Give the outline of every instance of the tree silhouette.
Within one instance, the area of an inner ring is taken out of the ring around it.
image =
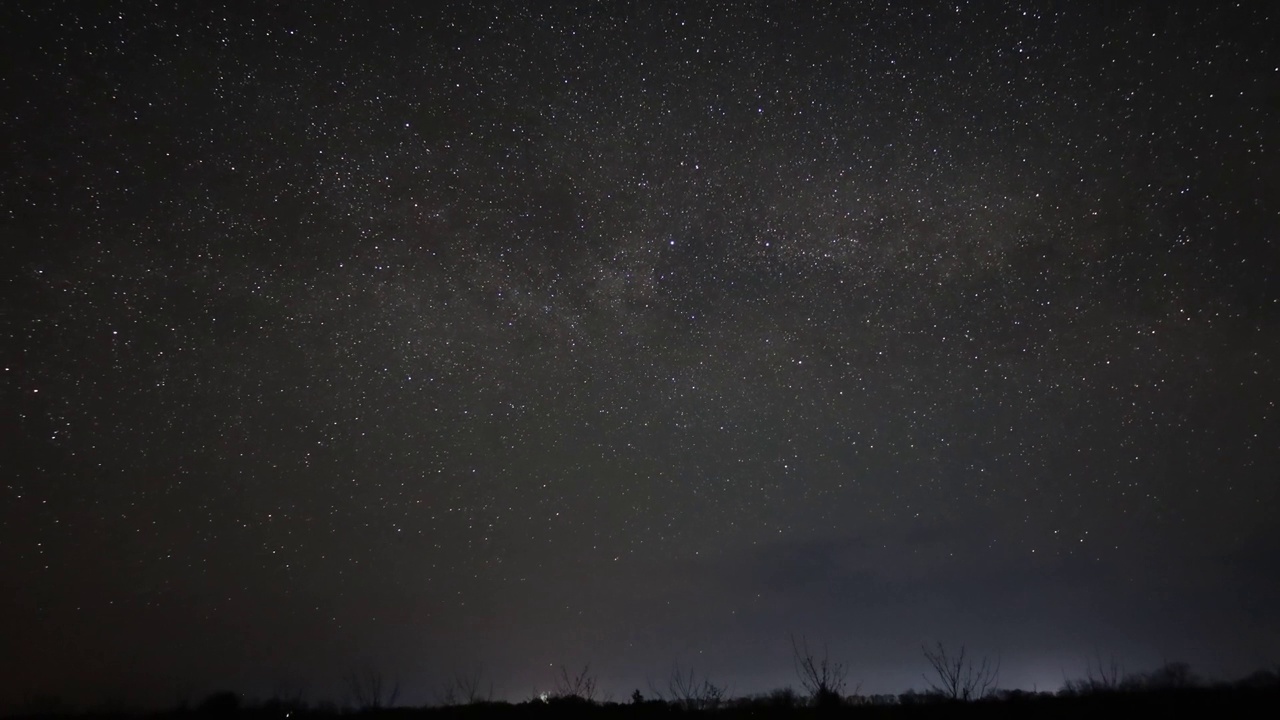
[[[1085,678],[1076,680],[1067,680],[1064,685],[1063,691],[1069,694],[1087,694],[1117,691],[1121,689],[1124,678],[1123,668],[1113,654],[1108,663],[1104,665],[1101,655],[1087,664]]]
[[[1148,688],[1165,690],[1189,688],[1199,684],[1199,680],[1192,671],[1188,663],[1180,661],[1168,662],[1145,676],[1145,684]]]
[[[796,672],[804,689],[809,693],[812,702],[815,706],[828,707],[841,704],[843,691],[847,681],[847,671],[841,663],[831,661],[825,646],[821,657],[816,657],[810,650],[803,636],[798,644],[792,635],[793,657]]]
[[[400,687],[397,681],[388,688],[382,674],[375,670],[370,669],[361,673],[353,672],[349,673],[346,679],[348,691],[357,708],[362,711],[377,710],[392,706],[398,698]]]
[[[949,656],[943,645],[939,642],[935,653],[922,645],[923,652],[933,669],[936,679],[926,675],[922,676],[934,691],[951,700],[969,701],[985,697],[994,690],[998,681],[1000,663],[998,658],[993,666],[985,656],[977,663],[966,656],[966,648],[962,645],[957,656]]]
[[[206,714],[223,715],[236,714],[241,708],[241,697],[234,691],[219,691],[206,696],[200,703],[198,707],[199,712]]]
[[[671,702],[687,710],[713,710],[718,708],[727,695],[727,688],[713,683],[706,677],[699,678],[691,667],[686,674],[677,663],[673,668],[667,684],[668,691],[664,693],[650,683],[650,689],[658,699]]]
[[[437,695],[438,704],[445,706],[471,705],[493,701],[493,685],[492,681],[485,682],[483,668],[478,665],[469,673],[456,672],[451,680],[445,683]]]
[[[564,665],[560,666],[558,675],[555,679],[555,688],[553,697],[560,700],[577,700],[589,703],[594,702],[597,689],[596,679],[590,672],[589,664],[584,666],[582,671],[575,675],[570,675]]]

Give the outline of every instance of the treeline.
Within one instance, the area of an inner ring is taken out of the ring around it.
[[[941,646],[923,650],[930,669],[922,677],[927,687],[896,694],[861,694],[856,687],[849,691],[845,666],[813,652],[802,642],[793,642],[795,669],[800,687],[784,687],[765,693],[735,697],[709,677],[677,665],[662,682],[652,682],[621,700],[602,693],[589,665],[574,673],[561,666],[550,688],[517,703],[494,699],[493,685],[479,668],[451,678],[436,689],[434,703],[416,707],[399,704],[399,684],[375,671],[348,674],[344,681],[344,703],[308,703],[302,690],[278,694],[263,702],[248,702],[232,691],[216,692],[193,704],[183,700],[170,710],[152,713],[132,712],[119,708],[72,711],[52,699],[33,699],[9,717],[46,718],[153,718],[157,720],[207,720],[232,717],[248,720],[300,720],[360,716],[432,720],[502,717],[517,719],[555,717],[641,718],[713,715],[727,719],[808,716],[887,717],[1080,717],[1090,713],[1155,713],[1167,717],[1238,716],[1259,714],[1280,717],[1280,670],[1260,670],[1235,681],[1208,682],[1198,677],[1185,662],[1170,662],[1150,672],[1126,673],[1116,660],[1090,662],[1084,677],[1066,680],[1057,692],[998,688],[999,661],[969,656],[963,647],[953,654]]]

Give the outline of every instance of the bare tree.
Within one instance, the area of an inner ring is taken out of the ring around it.
[[[477,665],[470,673],[464,674],[460,672],[455,673],[452,679],[444,684],[437,694],[438,703],[445,706],[466,705],[471,705],[493,701],[493,681],[486,682],[482,666]]]
[[[727,687],[713,684],[708,677],[699,677],[691,667],[686,674],[677,663],[673,668],[667,684],[667,692],[663,692],[650,683],[650,690],[658,699],[676,704],[687,710],[713,710],[719,707],[727,695]]]
[[[1105,667],[1101,657],[1097,657],[1096,674],[1092,669],[1087,669],[1086,676],[1091,686],[1099,690],[1114,691],[1120,688],[1124,675],[1123,668],[1113,654]]]
[[[399,695],[400,687],[398,681],[388,687],[382,674],[378,671],[370,669],[360,673],[353,671],[346,678],[349,693],[357,709],[363,711],[377,710],[393,706]]]
[[[565,666],[560,666],[559,673],[555,680],[554,697],[560,699],[576,699],[588,702],[594,702],[597,689],[596,679],[590,672],[589,664],[584,666],[583,670],[575,675],[570,675]]]
[[[306,682],[297,682],[283,678],[276,681],[271,698],[263,704],[264,709],[287,715],[290,713],[302,711],[307,707],[306,696],[307,686]]]
[[[933,669],[937,680],[924,674],[925,681],[930,684],[932,690],[949,699],[967,701],[983,698],[994,690],[998,681],[1000,663],[998,658],[993,666],[986,656],[976,663],[966,655],[966,648],[962,645],[957,656],[948,656],[944,646],[939,642],[935,653],[922,645],[923,652]]]
[[[1075,694],[1083,694],[1120,691],[1124,678],[1123,668],[1113,654],[1108,663],[1104,664],[1103,660],[1099,654],[1095,659],[1087,662],[1085,678],[1076,680],[1066,680],[1063,689],[1066,693]]]
[[[798,644],[792,635],[793,657],[796,672],[804,689],[809,693],[812,703],[818,706],[826,706],[839,705],[842,701],[842,694],[847,682],[847,671],[843,664],[831,661],[825,646],[821,657],[816,657],[810,650],[803,636]]]
[[[1143,679],[1146,687],[1152,689],[1171,689],[1192,687],[1199,684],[1199,680],[1192,671],[1188,663],[1180,661],[1166,662],[1166,663],[1150,673],[1145,674]]]

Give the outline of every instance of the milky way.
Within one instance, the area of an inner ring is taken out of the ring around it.
[[[590,664],[619,697],[682,661],[753,692],[793,682],[789,636],[825,641],[869,691],[897,692],[920,681],[920,644],[940,639],[1004,657],[1004,685],[1053,687],[1099,651],[1141,668],[1176,656],[1225,677],[1276,661],[1280,584],[1264,568],[1280,560],[1277,403],[1280,53],[1274,11],[1260,2],[1219,10],[1164,2],[1105,10],[1091,3],[801,4],[756,3],[66,4],[3,4],[5,169],[0,175],[3,266],[0,543],[3,703],[38,694],[159,704],[226,686],[266,695],[282,683],[307,683],[313,698],[338,697],[337,677],[364,666],[401,679],[407,701],[424,702],[447,673],[481,663],[504,696],[518,701],[551,682],[550,666]]]

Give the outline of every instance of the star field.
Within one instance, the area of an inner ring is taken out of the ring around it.
[[[9,2],[2,7],[5,170],[0,175],[2,420],[0,539],[4,704],[32,693],[159,704],[226,686],[269,695],[273,683],[306,680],[317,698],[351,667],[377,667],[403,682],[407,702],[426,702],[441,675],[480,662],[513,701],[550,682],[549,665],[590,663],[619,697],[681,659],[755,692],[792,682],[788,633],[823,639],[870,691],[898,692],[919,679],[919,644],[941,639],[1003,654],[1007,686],[1056,684],[1101,648],[1137,667],[1176,657],[1223,676],[1274,663],[1280,628],[1275,509],[1280,500],[1278,224],[1280,68],[1274,11],[1264,4],[856,3],[205,4]]]

